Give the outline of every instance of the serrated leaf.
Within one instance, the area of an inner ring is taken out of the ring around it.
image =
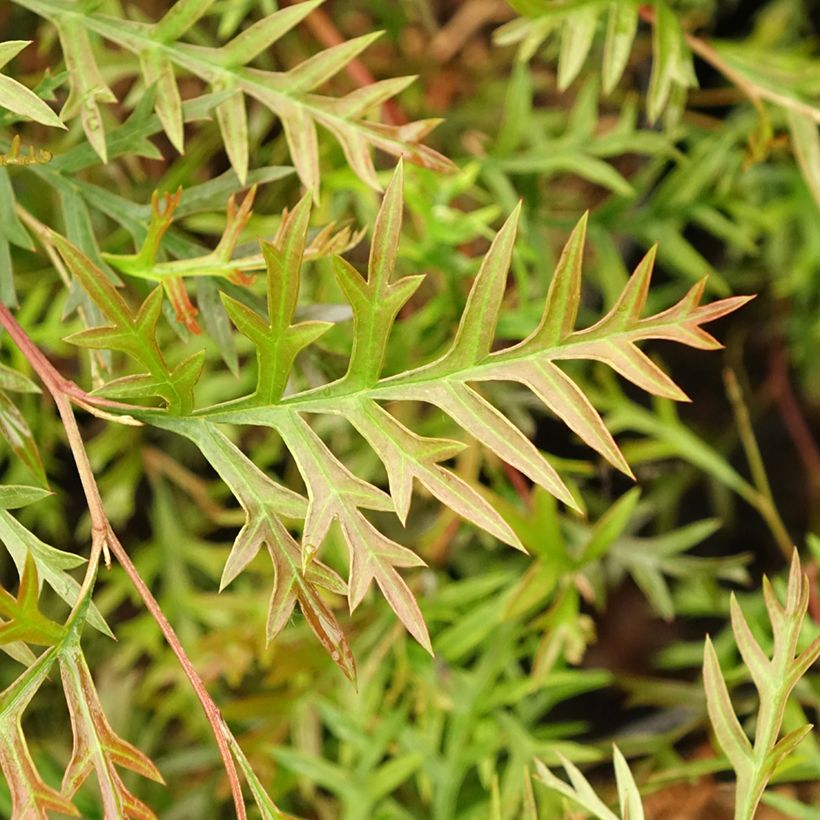
[[[319,184],[319,157],[316,127],[318,123],[335,135],[351,158],[360,156],[363,147],[375,147],[395,156],[404,156],[416,163],[446,171],[453,169],[452,162],[420,143],[431,127],[425,122],[390,127],[366,119],[357,94],[346,105],[338,106],[337,101],[311,92],[347,65],[378,35],[373,33],[327,48],[288,71],[276,72],[247,67],[247,63],[312,10],[316,4],[311,2],[280,10],[247,29],[224,47],[208,47],[169,40],[162,31],[181,32],[182,28],[163,20],[153,25],[53,4],[53,0],[28,0],[35,11],[56,20],[66,61],[72,69],[72,106],[64,110],[64,118],[82,109],[86,134],[103,160],[107,155],[97,102],[115,101],[99,73],[88,38],[88,31],[137,55],[151,55],[160,43],[162,58],[204,80],[214,91],[253,97],[280,119],[295,166],[305,187],[316,194]],[[227,129],[236,126],[239,130],[229,134],[238,177],[244,182],[244,153],[238,143],[241,125],[227,117],[227,109],[223,109],[222,119]],[[174,139],[179,137],[170,88],[158,93],[164,118]],[[378,186],[375,176],[369,172],[370,162],[359,159],[354,165],[369,185]],[[152,66],[153,57],[146,56],[148,78],[158,88],[163,73]]]
[[[150,411],[133,411],[142,421],[179,432],[194,440],[223,477],[249,516],[227,563],[223,583],[232,581],[264,544],[278,552],[283,582],[277,581],[271,603],[269,630],[274,633],[290,616],[300,583],[328,585],[310,574],[320,566],[315,558],[334,522],[338,522],[352,561],[347,596],[353,609],[375,580],[410,632],[429,648],[429,639],[416,603],[396,568],[420,565],[419,556],[380,533],[361,510],[394,510],[405,521],[416,479],[451,509],[519,548],[518,538],[474,488],[438,463],[456,453],[457,445],[445,440],[423,438],[398,422],[380,402],[423,401],[441,408],[462,429],[557,498],[574,507],[574,498],[547,460],[509,419],[478,393],[471,383],[514,379],[532,384],[543,398],[583,439],[620,468],[629,470],[610,434],[582,391],[554,364],[566,358],[607,361],[640,385],[681,398],[680,389],[635,346],[642,340],[659,338],[708,349],[718,345],[700,326],[741,306],[749,297],[734,297],[701,307],[703,284],[699,283],[674,306],[653,316],[643,316],[654,255],[650,253],[638,266],[608,313],[589,329],[576,329],[586,217],[582,218],[561,254],[539,326],[520,344],[494,351],[494,333],[513,250],[516,214],[512,215],[495,238],[474,282],[453,344],[439,359],[384,378],[380,373],[392,326],[399,310],[419,283],[416,276],[392,282],[401,220],[401,172],[398,168],[381,205],[366,279],[344,260],[337,263],[336,272],[356,320],[354,351],[346,375],[334,382],[285,396],[283,390],[294,364],[288,336],[301,326],[292,324],[305,248],[310,205],[306,196],[286,219],[276,240],[267,247],[267,317],[234,298],[225,301],[233,321],[259,350],[261,383],[276,386],[261,401],[257,393],[200,411],[196,418],[174,420]],[[263,485],[269,482],[233,447],[215,452],[215,423],[264,426],[279,432],[305,483],[309,502],[291,506],[293,517],[304,520],[301,555],[283,538],[268,538],[260,517],[283,514],[262,502]],[[308,414],[334,414],[347,419],[360,431],[386,467],[391,496],[353,475],[307,423]],[[627,519],[638,494],[632,493],[615,510]],[[663,575],[649,575],[666,592]],[[242,476],[247,472],[254,476],[249,485]],[[297,342],[310,341],[312,332]]]
[[[71,816],[79,816],[79,812],[73,804],[56,790],[44,782],[37,770],[31,756],[21,725],[22,716],[31,700],[47,677],[50,669],[57,656],[56,650],[52,648],[42,653],[0,696],[0,764],[11,794],[13,819],[49,820],[47,812],[54,811]]]
[[[64,628],[41,613],[38,606],[39,592],[39,583],[35,561],[29,552],[21,575],[17,597],[13,596],[4,589],[0,587],[0,616],[5,622],[0,621],[0,643],[7,644],[20,641],[41,646],[52,646],[60,642],[64,634]]]
[[[19,573],[23,572],[28,555],[31,555],[36,565],[39,578],[46,582],[68,606],[74,606],[77,602],[81,586],[67,571],[82,565],[86,561],[82,557],[59,550],[41,541],[22,525],[7,510],[0,510],[0,538],[11,556]],[[94,628],[110,637],[114,637],[93,602],[89,607],[87,618]]]
[[[162,776],[148,757],[113,731],[105,716],[86,661],[75,638],[60,652],[60,665],[63,687],[70,715],[74,739],[72,755],[64,775],[62,793],[70,798],[94,771],[101,795],[103,811],[107,817],[133,818],[133,820],[155,820],[156,815],[126,788],[116,767],[123,767],[159,783],[164,783]]]
[[[84,132],[90,144],[104,163],[108,162],[108,155],[105,132],[99,107],[99,102],[110,103],[118,101],[104,80],[96,61],[87,28],[83,25],[83,21],[74,15],[61,15],[58,30],[64,58],[68,72],[70,91],[59,116],[63,121],[80,116]]]
[[[340,284],[353,310],[354,328],[353,343],[347,373],[342,381],[351,388],[358,389],[375,384],[380,376],[387,350],[389,336],[398,313],[421,282],[421,277],[407,277],[395,283],[390,282],[395,267],[402,221],[403,195],[403,168],[400,162],[384,195],[376,220],[368,265],[368,276],[365,282],[353,267],[341,259],[336,259],[335,272]]]

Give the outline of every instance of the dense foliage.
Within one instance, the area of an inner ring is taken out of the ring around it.
[[[694,0],[323,1],[227,0],[14,0],[0,7],[0,304],[0,433],[6,442],[0,490],[0,649],[4,650],[0,699],[0,813],[9,817],[523,818],[812,817],[820,797],[820,746],[810,730],[818,715],[820,447],[811,426],[820,416],[820,73],[809,3]]]

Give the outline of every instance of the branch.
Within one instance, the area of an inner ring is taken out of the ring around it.
[[[92,411],[96,404],[120,408],[130,406],[90,396],[73,382],[63,377],[28,336],[5,305],[0,304],[0,322],[35,371],[54,400],[64,425],[69,445],[76,464],[92,521],[92,549],[84,589],[94,576],[100,552],[104,553],[109,565],[108,548],[114,553],[176,656],[199,700],[214,735],[230,785],[238,820],[247,820],[239,776],[230,750],[228,738],[232,736],[216,704],[186,653],[172,626],[111,527],[104,510],[103,504],[74,415],[71,400]]]

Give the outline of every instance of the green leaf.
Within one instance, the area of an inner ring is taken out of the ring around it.
[[[0,539],[6,547],[14,562],[19,574],[23,574],[28,554],[34,560],[39,578],[45,581],[65,603],[73,607],[77,602],[81,586],[67,571],[82,565],[86,560],[74,554],[59,550],[41,541],[22,525],[7,510],[0,510]],[[88,610],[88,622],[96,629],[110,637],[114,637],[97,609],[92,603]]]
[[[224,294],[222,298],[228,315],[240,331],[254,342],[257,350],[258,374],[254,400],[262,405],[278,402],[285,389],[293,361],[300,350],[310,344],[332,325],[324,322],[305,322],[295,325],[291,324],[297,301],[310,212],[310,198],[306,195],[288,216],[283,227],[280,239],[275,243],[262,242],[262,250],[268,271],[267,282],[268,323],[246,305]]]
[[[703,673],[708,712],[716,736],[721,747],[738,774],[747,772],[752,762],[752,748],[735,714],[728,691],[721,672],[719,662],[710,638],[707,636],[704,650]]]
[[[37,95],[17,81],[7,76],[0,74],[0,106],[31,120],[50,127],[65,128],[65,126],[47,104],[40,99]],[[0,44],[0,69],[19,52],[32,41],[5,41]]]
[[[611,811],[606,806],[595,793],[590,783],[576,766],[559,753],[559,758],[570,779],[570,784],[565,783],[553,774],[537,757],[534,762],[538,778],[549,787],[577,803],[599,820],[618,820],[617,816]]]
[[[559,58],[557,83],[559,90],[565,90],[578,75],[586,59],[591,47],[600,9],[597,4],[590,4],[569,15],[564,23],[562,31]]]
[[[5,366],[4,364],[0,364],[0,387],[4,390],[11,390],[12,393],[41,393],[40,388],[30,379],[17,371]]]
[[[638,6],[631,0],[619,0],[609,4],[608,24],[604,51],[602,71],[604,94],[610,94],[614,90],[622,76],[630,55],[638,26]]]
[[[354,324],[353,345],[347,372],[342,382],[353,390],[374,385],[380,376],[387,350],[389,336],[398,313],[419,286],[423,277],[406,277],[394,283],[390,282],[395,265],[402,221],[403,168],[400,162],[386,191],[376,219],[368,266],[368,279],[364,281],[355,269],[341,258],[336,259],[335,271],[340,285],[353,310]]]
[[[0,509],[4,510],[21,508],[51,495],[50,491],[39,487],[20,485],[2,485],[0,488]]]
[[[38,448],[33,435],[24,417],[16,405],[4,392],[0,391],[0,436],[5,439],[13,453],[21,460],[31,474],[43,487],[47,487],[48,483]]]
[[[613,759],[619,798],[621,817],[625,820],[644,820],[643,806],[638,788],[627,762],[617,746],[613,746]]]
[[[321,328],[293,324],[311,203],[306,196],[288,216],[276,240],[265,247],[267,274],[267,317],[235,299],[224,300],[232,320],[256,345],[259,364],[258,386],[253,394],[199,411],[196,418],[173,420],[150,411],[131,411],[146,423],[175,430],[195,441],[228,484],[248,515],[226,566],[223,584],[235,578],[265,543],[271,553],[277,575],[267,628],[271,637],[290,616],[296,601],[312,608],[313,583],[326,584],[329,570],[312,579],[317,554],[336,521],[351,556],[347,600],[354,610],[374,579],[410,633],[429,649],[429,637],[417,604],[398,569],[423,564],[416,554],[379,532],[362,510],[395,511],[403,522],[407,518],[415,479],[453,511],[519,549],[518,536],[473,486],[439,464],[456,453],[459,445],[448,440],[422,437],[400,423],[381,403],[399,401],[425,402],[436,406],[485,447],[566,504],[577,509],[572,493],[533,443],[472,385],[477,382],[522,381],[591,446],[627,473],[629,469],[602,420],[578,386],[556,366],[562,360],[583,359],[603,361],[646,390],[685,399],[675,384],[636,346],[643,340],[658,338],[707,349],[719,346],[700,326],[740,307],[748,297],[736,297],[700,306],[704,283],[698,283],[674,306],[652,316],[643,316],[655,252],[650,252],[637,268],[606,315],[590,328],[576,330],[586,218],[581,219],[560,257],[539,326],[519,344],[494,351],[495,330],[512,258],[518,212],[513,213],[495,237],[475,279],[454,340],[447,351],[434,361],[383,378],[381,370],[398,311],[418,285],[418,276],[392,282],[401,222],[401,170],[397,170],[381,204],[365,280],[349,263],[338,261],[335,270],[354,314],[354,345],[346,375],[332,383],[285,395],[296,352],[315,337]],[[292,540],[276,517],[285,513],[263,502],[263,486],[271,484],[237,450],[216,444],[214,423],[264,426],[277,430],[307,486],[307,507],[298,495],[288,514],[304,520],[301,549]],[[307,423],[308,414],[332,414],[346,419],[360,432],[385,466],[391,495],[353,475]],[[634,491],[601,524],[600,544],[593,539],[593,552],[603,551],[625,527],[638,495]],[[337,628],[319,638],[339,663],[349,650]],[[86,332],[85,343],[105,344],[108,329]],[[666,590],[657,566],[642,579]],[[253,473],[250,487],[242,474]],[[314,627],[321,617],[308,615]]]
[[[632,517],[640,498],[640,488],[634,487],[619,498],[596,523],[584,548],[579,560],[584,563],[594,561],[603,556],[611,544],[623,533]]]
[[[80,116],[84,132],[90,144],[104,163],[108,161],[106,138],[99,103],[112,103],[118,100],[105,82],[96,61],[87,29],[79,15],[65,13],[59,16],[58,31],[69,78],[70,91],[59,116],[64,121]]]
[[[658,119],[666,105],[674,82],[679,79],[680,63],[684,57],[685,47],[682,30],[677,15],[669,7],[666,0],[655,0],[654,7],[655,16],[653,26],[653,61],[648,94],[647,111],[649,122],[653,123]]]
[[[16,598],[0,587],[0,616],[7,621],[0,624],[0,643],[7,644],[19,641],[42,646],[53,646],[62,640],[65,630],[61,625],[44,616],[40,611],[38,606],[39,592],[39,581],[35,561],[29,552],[22,574]]]
[[[104,348],[123,351],[138,361],[149,372],[129,381],[121,381],[112,388],[116,395],[135,395],[126,391],[133,387],[137,396],[156,395],[163,399],[172,413],[186,414],[192,410],[194,402],[194,387],[200,376],[204,360],[204,351],[194,354],[173,367],[168,365],[156,341],[156,328],[162,305],[162,288],[157,287],[148,296],[135,314],[102,271],[72,243],[57,234],[52,234],[52,241],[71,272],[111,324],[107,326],[88,329],[71,335],[67,340],[74,344],[95,349]]]
[[[108,154],[97,102],[116,101],[101,77],[89,40],[89,32],[141,57],[145,80],[157,90],[158,111],[173,143],[179,146],[181,139],[176,97],[170,89],[171,77],[164,65],[165,61],[200,78],[216,92],[226,92],[233,101],[222,108],[218,117],[234,168],[241,181],[245,182],[247,149],[240,146],[241,135],[246,132],[236,95],[253,97],[280,119],[295,167],[305,187],[316,195],[319,183],[319,154],[316,127],[320,124],[337,138],[354,168],[366,183],[379,188],[368,153],[372,147],[440,171],[449,171],[454,167],[448,159],[420,143],[438,121],[422,121],[398,126],[375,123],[364,115],[403,86],[395,81],[380,85],[377,92],[356,90],[338,100],[312,93],[349,63],[379,35],[368,34],[322,51],[288,71],[276,72],[247,67],[247,63],[317,6],[310,1],[274,12],[220,48],[177,42],[183,28],[174,22],[175,14],[153,25],[68,7],[58,0],[24,0],[27,7],[56,23],[73,85],[62,119],[81,113],[87,137],[104,162]],[[178,19],[194,20],[202,9],[195,5],[190,15],[186,12]]]
[[[805,181],[815,200],[820,208],[820,137],[818,133],[818,125],[812,118],[788,108],[786,112],[790,132],[792,147]]]

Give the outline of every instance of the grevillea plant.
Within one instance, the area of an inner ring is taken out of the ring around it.
[[[720,276],[708,281],[684,239],[673,196],[619,249],[607,230],[634,196],[665,196],[656,168],[681,158],[675,135],[642,128],[630,95],[610,132],[598,124],[596,77],[584,81],[550,143],[529,122],[538,95],[526,62],[560,28],[557,90],[572,87],[605,19],[604,91],[618,89],[642,24],[653,31],[647,120],[685,105],[696,55],[728,67],[759,110],[761,98],[786,110],[802,172],[815,157],[816,135],[801,92],[785,98],[688,33],[672,4],[513,2],[528,19],[508,21],[496,39],[522,45],[505,104],[510,115],[495,144],[465,132],[474,160],[461,170],[428,143],[439,119],[406,117],[394,102],[413,77],[374,78],[359,58],[380,35],[350,21],[358,36],[340,37],[316,0],[300,2],[177,0],[156,13],[120,0],[15,0],[0,10],[38,37],[0,42],[0,318],[8,364],[0,364],[0,434],[10,449],[0,494],[0,538],[8,557],[0,588],[0,648],[9,657],[0,677],[0,810],[16,820],[64,815],[149,820],[169,806],[161,790],[183,771],[195,780],[218,759],[219,784],[172,807],[176,817],[222,817],[228,799],[237,817],[285,818],[279,794],[296,792],[315,817],[405,817],[392,794],[413,779],[419,816],[451,820],[474,780],[489,792],[493,818],[538,817],[534,781],[608,820],[616,817],[577,766],[601,758],[577,741],[578,723],[538,729],[552,705],[611,683],[610,673],[579,668],[609,590],[628,575],[664,620],[699,604],[678,596],[671,577],[746,582],[746,559],[686,555],[720,526],[705,518],[675,529],[668,514],[679,496],[633,488],[587,497],[578,475],[631,484],[648,460],[682,455],[758,508],[782,548],[789,541],[759,460],[750,456],[754,487],[692,434],[686,439],[669,406],[689,397],[643,347],[658,340],[709,352],[723,346],[704,327],[747,304]],[[778,740],[791,691],[818,655],[818,642],[797,651],[811,593],[794,556],[785,608],[763,587],[775,639],[770,660],[733,598],[730,617],[741,655],[762,698],[752,744],[736,716],[714,647],[705,645],[706,712],[738,780],[738,820],[751,818],[772,776],[807,733],[799,727]],[[573,174],[606,192],[606,204],[568,199],[554,221],[518,196],[510,178],[532,172]],[[700,225],[744,243],[717,204],[669,173]],[[618,741],[613,758],[621,818],[643,818],[642,796]],[[690,281],[652,286],[656,227]],[[123,719],[134,674],[144,683],[151,713],[142,734]],[[584,456],[569,459],[532,430],[549,415]],[[467,560],[432,594],[461,523]],[[630,429],[657,434],[658,442],[621,448],[614,435]],[[293,30],[311,20],[323,48],[308,55]],[[32,741],[45,718],[64,728],[46,743]],[[217,752],[196,750],[203,714]],[[632,173],[616,159],[635,153],[652,173]],[[323,758],[323,733],[335,737],[340,764]],[[742,444],[754,456],[746,419],[738,417]],[[116,636],[120,667],[103,663]],[[617,382],[654,409],[630,405]],[[476,192],[484,207],[471,212],[460,204]],[[377,171],[372,149],[387,155],[391,168]],[[492,552],[493,571],[468,577]],[[41,75],[10,71],[28,58]],[[258,702],[238,693],[253,676]],[[482,802],[467,806],[463,817],[486,816]],[[155,540],[149,549],[133,544],[146,528]],[[548,771],[561,760],[571,786]],[[287,728],[266,722],[288,711]],[[345,692],[331,703],[328,680]],[[651,518],[659,531],[638,534]],[[592,260],[594,283],[581,271]]]
[[[653,266],[654,248],[640,263],[611,310],[590,328],[576,330],[586,218],[582,219],[567,242],[554,273],[541,320],[528,338],[511,347],[493,351],[493,342],[513,252],[518,213],[513,213],[493,240],[472,287],[450,348],[434,362],[384,377],[382,370],[396,319],[422,282],[422,276],[395,277],[394,270],[402,221],[402,172],[400,166],[388,187],[375,224],[366,278],[340,256],[335,258],[335,273],[353,311],[353,343],[346,373],[334,383],[290,394],[286,390],[296,355],[330,329],[328,322],[293,322],[307,242],[311,200],[306,195],[286,218],[277,240],[260,244],[267,267],[267,316],[228,295],[222,295],[230,320],[256,347],[257,385],[251,395],[194,411],[194,388],[202,368],[202,357],[195,354],[170,367],[155,340],[163,289],[154,289],[135,312],[92,262],[60,235],[52,238],[64,261],[110,324],[85,330],[68,338],[76,345],[126,352],[144,372],[119,378],[96,389],[93,395],[119,400],[160,398],[166,409],[164,413],[128,408],[130,416],[191,438],[231,490],[248,516],[225,565],[220,586],[229,585],[265,545],[273,562],[275,578],[266,631],[271,640],[287,622],[297,601],[320,641],[348,676],[355,677],[355,663],[341,627],[322,601],[319,588],[346,593],[351,611],[357,607],[374,580],[408,631],[430,652],[429,635],[414,597],[398,570],[423,563],[413,551],[383,535],[362,510],[394,512],[405,523],[410,509],[414,480],[460,516],[514,547],[523,548],[516,534],[476,489],[441,464],[465,447],[458,441],[422,437],[406,427],[387,408],[393,402],[420,401],[435,406],[489,450],[570,507],[578,506],[557,472],[525,436],[483,396],[477,386],[494,380],[523,383],[588,445],[629,476],[630,469],[594,407],[557,362],[584,359],[604,362],[638,387],[657,395],[684,401],[686,396],[635,344],[645,339],[667,339],[706,350],[720,346],[701,326],[740,307],[750,297],[733,297],[701,306],[704,281],[696,285],[675,305],[653,316],[642,317]],[[306,487],[306,498],[265,477],[219,430],[218,423],[264,426],[275,430],[294,459]],[[344,417],[361,434],[385,466],[390,493],[355,477],[317,435],[307,419],[327,412]],[[346,584],[317,557],[334,521],[338,522],[349,552],[349,578]],[[301,543],[296,542],[282,519],[301,519]]]
[[[785,594],[785,604],[781,604],[767,577],[763,578],[763,593],[772,631],[773,654],[770,659],[756,638],[734,595],[730,602],[732,631],[746,671],[760,694],[760,703],[754,723],[754,743],[750,742],[733,705],[715,648],[708,635],[704,644],[703,681],[709,717],[719,744],[736,776],[734,820],[753,820],[766,787],[786,759],[813,730],[813,724],[802,724],[780,737],[781,729],[791,693],[794,688],[820,656],[820,635],[799,650],[804,633],[810,588],[796,550],[791,563]],[[614,746],[613,757],[620,813],[612,811],[577,767],[565,758],[560,759],[570,779],[569,784],[559,779],[539,760],[535,760],[536,775],[549,787],[585,809],[590,816],[603,820],[642,820],[645,816],[639,789],[622,753]]]

